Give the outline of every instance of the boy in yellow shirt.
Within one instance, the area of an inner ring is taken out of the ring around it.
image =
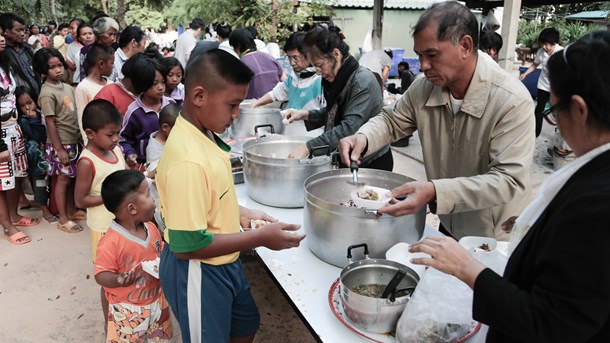
[[[259,315],[238,257],[239,251],[261,246],[276,250],[298,246],[304,235],[290,232],[298,230],[300,226],[274,222],[256,230],[240,232],[240,226],[249,227],[251,219],[275,220],[261,212],[239,207],[231,173],[230,148],[215,134],[224,132],[239,114],[239,105],[245,97],[253,74],[245,64],[224,51],[216,49],[203,54],[189,62],[185,82],[186,93],[183,108],[166,143],[157,171],[156,179],[161,209],[166,228],[164,233],[166,244],[161,255],[160,278],[165,294],[180,325],[184,343],[240,341],[251,342],[259,326]]]

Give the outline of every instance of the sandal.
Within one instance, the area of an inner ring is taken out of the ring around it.
[[[77,233],[82,231],[83,230],[81,226],[77,224],[70,220],[63,224],[62,224],[58,222],[57,227],[58,229],[67,233]]]
[[[12,222],[13,225],[18,226],[34,226],[39,224],[39,220],[35,218],[23,217],[18,221],[16,222]]]
[[[5,239],[12,244],[17,245],[22,245],[31,242],[31,238],[28,235],[21,231],[17,231],[19,232],[16,232],[10,236],[4,235]]]
[[[86,220],[87,218],[87,214],[82,211],[79,210],[73,214],[68,216],[69,219],[72,220]]]

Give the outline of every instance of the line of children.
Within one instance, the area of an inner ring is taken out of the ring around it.
[[[74,90],[79,124],[81,124],[83,112],[85,107],[96,95],[103,87],[112,82],[107,79],[112,74],[115,56],[113,47],[101,44],[93,44],[86,57],[89,68],[89,73],[86,78],[82,80]],[[80,130],[84,142],[86,142],[87,137],[81,125]]]
[[[159,280],[142,269],[142,262],[156,259],[160,256],[163,245],[161,237],[154,224],[150,222],[155,208],[155,202],[149,191],[148,184],[142,172],[131,170],[121,170],[111,174],[103,181],[101,193],[105,207],[116,216],[97,248],[97,257],[95,261],[95,279],[103,288],[109,301],[107,321],[107,342],[168,342],[173,336],[168,303],[163,294]]]
[[[35,72],[44,76],[44,82],[41,88],[38,102],[45,117],[45,122],[47,129],[46,154],[49,165],[49,176],[57,176],[57,181],[53,192],[59,214],[58,229],[68,233],[74,233],[82,231],[82,227],[73,221],[85,219],[86,215],[75,208],[73,187],[76,174],[76,161],[82,148],[82,138],[80,134],[74,98],[73,88],[62,81],[67,65],[61,53],[55,49],[43,48],[35,53],[33,59],[33,67]]]
[[[141,94],[128,108],[123,121],[120,144],[126,157],[126,162],[131,169],[146,162],[146,148],[151,134],[159,129],[159,125],[158,120],[161,109],[170,103],[175,102],[170,98],[165,96],[165,79],[161,65],[156,61],[149,58],[142,58],[137,60],[134,66],[133,74],[139,76],[131,81],[135,90]]]
[[[28,162],[28,173],[30,184],[31,182],[34,198],[33,205],[41,209],[43,215],[43,219],[49,223],[54,223],[58,220],[48,207],[49,196],[47,172],[48,174],[49,165],[46,159],[45,150],[45,146],[47,137],[46,128],[44,124],[42,114],[36,102],[34,93],[30,89],[23,86],[18,86],[15,90],[15,95],[17,102],[18,122],[24,136]]]

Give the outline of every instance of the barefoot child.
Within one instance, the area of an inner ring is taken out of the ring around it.
[[[28,174],[34,196],[34,200],[33,205],[41,209],[43,215],[43,219],[49,223],[53,223],[57,222],[57,218],[51,212],[48,206],[49,195],[48,188],[48,165],[45,154],[45,145],[47,137],[46,128],[43,122],[42,114],[35,100],[35,95],[30,89],[23,86],[18,86],[15,91],[15,95],[17,100],[18,122],[23,134],[26,146],[28,162]]]
[[[115,56],[113,47],[101,44],[93,44],[86,57],[89,68],[89,73],[86,78],[81,81],[75,89],[75,99],[79,123],[82,124],[82,115],[85,107],[103,87],[113,82],[106,79],[113,73],[113,65]],[[83,141],[86,142],[86,135],[82,126],[80,128]]]
[[[95,262],[98,242],[108,229],[114,217],[104,206],[101,194],[102,183],[106,177],[115,171],[125,169],[125,162],[118,143],[122,117],[116,108],[108,101],[99,99],[91,102],[84,108],[82,124],[88,139],[87,145],[83,151],[78,161],[75,191],[75,200],[78,207],[87,209],[87,225],[91,231],[92,256]],[[108,302],[102,290],[101,298],[102,308],[106,319]]]
[[[68,233],[74,233],[82,231],[81,227],[71,220],[86,219],[75,210],[73,189],[76,172],[76,161],[82,148],[82,138],[79,131],[73,88],[62,81],[67,65],[62,55],[58,50],[50,48],[43,48],[34,54],[33,61],[33,69],[37,73],[46,77],[41,89],[38,102],[44,115],[47,129],[47,139],[46,148],[47,160],[50,166],[48,176],[57,176],[56,186],[53,191],[59,215],[58,229]],[[74,215],[68,215],[71,210]]]
[[[156,177],[161,209],[166,226],[164,233],[166,244],[161,257],[160,274],[164,292],[180,325],[184,343],[209,342],[252,342],[259,325],[259,315],[238,257],[241,250],[262,246],[277,250],[298,246],[304,235],[293,233],[300,227],[283,223],[270,223],[257,230],[240,232],[240,226],[249,227],[251,219],[274,220],[264,213],[239,207],[231,173],[230,148],[215,134],[224,132],[238,115],[239,105],[245,97],[253,74],[245,64],[225,51],[216,49],[204,53],[189,63],[185,83],[186,93],[183,108],[166,143]]]
[[[121,130],[121,139],[120,143],[126,158],[126,162],[130,168],[134,168],[138,164],[142,164],[146,162],[146,149],[151,134],[159,128],[158,120],[161,109],[170,103],[174,103],[174,101],[164,95],[165,88],[164,77],[161,66],[158,62],[149,58],[140,58],[134,66],[133,75],[138,75],[131,80],[136,91],[141,94],[128,108],[123,121],[123,126]]]
[[[155,260],[160,256],[163,242],[155,226],[149,221],[153,215],[155,205],[143,173],[132,170],[122,170],[110,174],[102,183],[102,196],[105,207],[116,217],[99,243],[95,263],[95,279],[103,288],[109,301],[107,321],[107,342],[168,342],[172,336],[172,328],[168,304],[164,296],[158,278],[144,271],[142,262]],[[153,266],[152,273],[156,273]]]

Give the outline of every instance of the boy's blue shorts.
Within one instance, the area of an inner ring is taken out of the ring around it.
[[[254,335],[259,328],[260,318],[256,305],[252,296],[249,284],[244,275],[242,266],[239,260],[227,265],[215,266],[205,264],[195,260],[188,260],[178,259],[169,249],[169,244],[166,244],[161,255],[160,270],[160,279],[164,293],[180,326],[184,343],[217,342],[229,342],[231,337],[242,337]]]

